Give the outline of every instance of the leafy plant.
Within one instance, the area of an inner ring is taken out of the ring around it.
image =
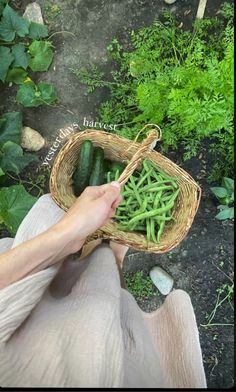
[[[42,82],[40,82],[37,86],[32,80],[28,80],[22,85],[21,85],[17,93],[16,100],[19,104],[20,103],[26,107],[37,107],[43,104],[45,104],[49,105],[56,101],[57,98],[56,95],[55,89],[53,85]]]
[[[0,189],[0,223],[5,225],[12,235],[15,235],[18,228],[21,222],[26,215],[37,199],[28,193],[22,185],[14,185],[10,187],[4,187]]]
[[[222,9],[220,18],[198,20],[194,23],[192,31],[183,31],[178,22],[171,14],[164,14],[161,21],[156,21],[152,26],[141,29],[131,34],[132,47],[126,52],[121,43],[115,38],[107,48],[109,53],[116,64],[116,68],[111,72],[112,80],[104,80],[104,75],[95,66],[90,70],[84,68],[71,70],[77,75],[81,82],[87,84],[89,93],[98,87],[107,87],[110,91],[110,98],[100,106],[99,113],[100,120],[117,124],[116,130],[120,135],[133,139],[145,123],[156,123],[163,129],[163,151],[167,151],[169,147],[176,148],[183,144],[184,150],[184,160],[196,155],[202,140],[206,138],[210,140],[212,153],[218,158],[217,176],[231,175],[233,171],[233,159],[234,155],[233,140],[233,87],[234,83],[233,64],[234,53],[233,38],[234,32],[232,6],[226,4]],[[145,134],[139,136],[145,137]]]
[[[48,37],[48,30],[47,26],[31,22],[20,16],[7,4],[4,7],[5,1],[1,1],[0,14],[0,56],[1,60],[0,65],[0,80],[3,82],[12,82],[21,85],[18,91],[17,97],[17,101],[23,105],[29,107],[38,106],[44,104],[51,104],[57,101],[57,97],[53,85],[41,82],[37,87],[28,76],[28,70],[35,72],[43,72],[48,70],[53,60],[53,56],[52,43],[47,40],[42,40]]]
[[[9,112],[0,117],[0,179],[6,179],[11,178],[12,173],[18,175],[30,163],[38,159],[36,155],[24,153],[20,145],[22,125],[22,115],[18,112]],[[36,198],[30,195],[25,189],[23,185],[15,185],[7,187],[2,187],[0,190],[0,226],[5,225],[12,235],[14,235],[21,221],[32,206],[36,200]]]
[[[226,177],[223,177],[221,186],[219,187],[214,187],[210,188],[213,193],[216,197],[220,203],[220,205],[216,208],[220,209],[220,212],[216,215],[216,219],[222,220],[229,219],[233,219],[234,217],[234,207],[230,207],[234,202],[234,180]]]
[[[124,275],[128,290],[136,299],[140,300],[145,299],[149,297],[151,297],[156,294],[156,291],[154,286],[149,276],[145,277],[144,276],[142,271],[137,271],[136,273],[132,274],[125,273]]]
[[[221,323],[213,322],[214,318],[215,320],[217,310],[221,307],[223,303],[227,300],[232,310],[234,310],[233,303],[232,305],[233,300],[234,288],[234,283],[228,284],[230,283],[228,283],[221,285],[217,290],[217,297],[216,302],[212,311],[209,315],[206,315],[206,324],[201,324],[201,326],[206,328],[210,327],[221,326],[233,326],[233,324],[229,323]]]

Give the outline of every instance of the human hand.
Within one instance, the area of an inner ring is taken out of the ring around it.
[[[112,183],[101,185],[102,186],[87,187],[61,220],[57,223],[56,228],[65,232],[65,239],[68,243],[67,248],[71,251],[68,253],[74,253],[82,247],[87,236],[93,233],[107,222],[107,220],[113,216],[122,198],[120,192],[120,185],[117,181]]]

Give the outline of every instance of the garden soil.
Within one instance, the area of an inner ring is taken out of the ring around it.
[[[107,54],[106,47],[114,37],[120,38],[125,48],[129,49],[129,37],[131,31],[151,24],[164,9],[168,9],[178,17],[184,28],[191,26],[197,12],[198,0],[178,0],[170,7],[162,0],[83,0],[51,1],[39,0],[45,22],[50,26],[50,34],[61,32],[53,35],[52,40],[55,47],[55,57],[48,73],[36,75],[38,79],[54,83],[61,101],[56,107],[43,106],[35,109],[23,109],[24,123],[40,132],[47,140],[47,146],[39,154],[41,163],[46,156],[49,148],[54,141],[60,129],[75,123],[83,130],[85,119],[91,121],[97,118],[97,109],[102,101],[108,98],[108,92],[104,89],[97,90],[91,95],[86,96],[86,87],[82,86],[70,69],[91,64],[96,65],[104,72],[104,77],[109,80],[109,73],[113,64]],[[130,250],[125,260],[124,267],[125,271],[131,273],[141,270],[147,275],[153,265],[161,266],[174,278],[174,289],[185,289],[190,295],[195,312],[199,331],[208,388],[229,388],[233,386],[233,312],[227,300],[217,310],[213,323],[218,325],[206,328],[201,325],[206,323],[206,318],[215,306],[218,291],[225,283],[230,285],[233,278],[233,222],[219,222],[214,218],[217,212],[217,204],[211,192],[207,177],[213,163],[209,151],[209,146],[207,142],[201,146],[198,157],[185,162],[181,162],[181,149],[176,152],[169,152],[168,157],[188,171],[201,186],[203,191],[200,207],[193,224],[186,238],[178,247],[163,255],[148,254]],[[0,112],[15,110],[22,110],[15,102],[15,87],[0,85]],[[164,299],[157,294],[151,298],[145,299],[139,303],[143,310],[151,311],[157,308]],[[206,16],[215,16],[222,1],[208,0],[206,11]],[[33,2],[24,0],[11,2],[22,15],[27,4]],[[33,166],[32,171],[41,169]],[[53,13],[53,5],[58,6]]]

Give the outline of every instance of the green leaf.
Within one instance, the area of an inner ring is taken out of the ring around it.
[[[29,82],[20,86],[20,87],[17,93],[16,100],[19,104],[20,103],[26,107],[36,107],[43,104],[50,104],[54,103],[57,99],[55,89],[53,85],[42,82],[39,83],[37,87],[33,82]]]
[[[9,69],[9,70],[6,77],[6,81],[8,82],[12,82],[16,84],[22,84],[26,78],[27,77],[27,73],[24,69],[20,68],[12,68],[14,69]]]
[[[53,53],[52,48],[51,50],[52,45],[50,42],[46,41],[38,41],[36,40],[32,42],[32,43],[29,47],[29,53],[31,54],[32,58],[30,61],[29,65],[31,69],[35,72],[40,71],[47,71],[52,61],[53,57]]]
[[[226,189],[222,187],[213,187],[211,188],[210,188],[214,195],[218,198],[223,198],[227,196],[228,194]]]
[[[0,165],[4,172],[12,172],[18,174],[30,163],[38,160],[37,156],[32,154],[24,154],[22,149],[21,146],[13,142],[9,141],[8,141],[1,147],[0,154]]]
[[[45,25],[40,24],[33,22],[31,22],[29,29],[29,37],[32,39],[38,39],[48,37],[48,27]]]
[[[14,59],[14,58],[9,48],[1,46],[0,47],[0,60],[1,58],[0,67],[0,79],[3,83],[4,82],[9,68]]]
[[[20,37],[25,37],[28,33],[29,21],[20,16],[8,5],[7,4],[3,11],[3,15],[0,24],[0,39],[1,39],[8,42],[13,41],[16,35]]]
[[[14,57],[14,61],[12,65],[14,67],[20,67],[26,70],[29,64],[29,58],[30,58],[29,54],[26,53],[25,49],[26,49],[24,44],[20,43],[15,45],[12,48],[12,53]]]
[[[7,0],[0,0],[0,16],[1,16],[6,4]]]
[[[42,100],[47,103],[50,104],[54,103],[57,99],[57,97],[56,93],[55,88],[52,84],[48,84],[43,82],[41,82],[38,84],[38,88],[41,94],[41,100]]]
[[[5,175],[5,174],[1,167],[0,168],[0,177],[4,175]]]
[[[22,185],[13,185],[15,186],[0,188],[0,221],[5,224],[7,228],[11,233],[14,236],[20,224],[28,212],[30,210],[37,200],[37,199],[29,194]]]
[[[219,220],[233,219],[234,217],[234,207],[229,207],[231,208],[225,209],[223,210],[216,215],[215,218]]]
[[[26,107],[36,107],[40,105],[41,105],[41,100],[37,97],[35,96],[36,90],[36,86],[33,82],[29,82],[20,86],[16,96],[16,101]]]
[[[1,117],[0,118],[0,146],[4,144],[5,142],[10,141],[14,142],[19,144],[21,139],[22,121],[22,114],[19,112],[8,112],[10,113],[6,113]]]
[[[227,177],[223,177],[222,183],[222,187],[223,185],[229,192],[229,194],[233,193],[231,192],[234,191],[234,180]]]

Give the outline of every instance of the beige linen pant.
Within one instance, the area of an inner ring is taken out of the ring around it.
[[[154,312],[148,314],[141,311],[131,294],[120,287],[119,275],[113,252],[107,245],[100,245],[92,254],[79,262],[73,257],[69,257],[63,264],[57,265],[31,275],[5,288],[0,291],[0,386],[5,387],[79,387],[176,388],[206,388],[206,383],[196,321],[190,298],[187,293],[181,290],[175,290],[168,295],[163,305]],[[14,239],[6,238],[0,240],[0,252],[4,252],[44,231],[58,221],[65,214],[53,201],[49,194],[41,197],[22,222]]]

